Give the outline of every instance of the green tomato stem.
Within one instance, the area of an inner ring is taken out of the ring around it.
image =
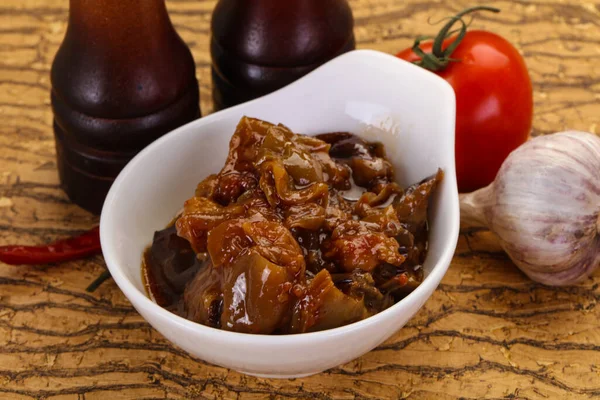
[[[463,21],[462,17],[470,13],[478,11],[488,11],[496,13],[500,12],[500,9],[486,6],[469,7],[454,16],[449,17],[449,21],[443,26],[434,39],[431,53],[425,53],[420,46],[422,41],[428,38],[423,36],[417,37],[413,45],[412,49],[415,54],[421,59],[414,63],[431,71],[440,71],[447,67],[450,62],[455,62],[461,60],[452,59],[451,56],[464,38],[467,32],[468,24]],[[458,32],[457,36],[449,45],[446,49],[442,49],[443,41],[456,32]],[[456,30],[451,30],[457,22],[462,26]]]
[[[106,270],[95,279],[86,289],[87,292],[93,292],[107,280],[112,277],[111,276],[110,271]]]

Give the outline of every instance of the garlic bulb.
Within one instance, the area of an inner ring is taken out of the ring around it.
[[[461,195],[461,218],[463,223],[487,226],[499,237],[501,245],[515,264],[532,279],[543,284],[559,286],[573,284],[589,276],[600,265],[600,137],[590,133],[571,131],[537,137],[527,142],[510,154],[503,164],[495,180],[490,186],[469,194]]]

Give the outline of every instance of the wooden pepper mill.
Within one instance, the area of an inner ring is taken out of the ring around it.
[[[140,150],[163,134],[200,116],[198,83],[195,76],[195,64],[189,49],[176,32],[170,20],[163,0],[70,0],[69,22],[65,38],[56,55],[51,72],[52,91],[51,98],[53,110],[58,169],[62,186],[72,201],[91,212],[99,213],[106,195],[114,179],[129,160]]]
[[[352,12],[347,0],[220,0],[217,4],[212,17],[211,55],[212,59],[213,99],[216,110],[232,106],[269,93],[286,85],[301,77],[332,58],[355,48]]]

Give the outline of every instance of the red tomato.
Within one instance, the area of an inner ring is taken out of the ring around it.
[[[482,31],[468,31],[462,41],[450,57],[461,61],[450,62],[446,68],[435,73],[448,81],[455,91],[457,111],[456,132],[456,166],[459,191],[468,192],[488,185],[493,181],[502,163],[509,153],[527,140],[532,125],[533,109],[532,84],[524,60],[515,48],[503,38],[493,33]],[[420,59],[410,48],[396,54],[400,58],[412,62]],[[432,53],[432,42],[423,42],[420,47],[426,53]],[[445,39],[442,49],[445,49],[455,38]]]

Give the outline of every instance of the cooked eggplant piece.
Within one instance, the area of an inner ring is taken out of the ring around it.
[[[175,227],[171,226],[163,230],[155,232],[152,246],[144,253],[144,275],[157,303],[163,307],[171,307],[177,304],[179,297],[188,283],[198,272],[203,266],[204,262],[198,258],[188,241],[178,236]]]
[[[224,270],[223,301],[223,311],[221,315],[221,328],[227,330],[246,333],[268,334],[280,329],[283,322],[291,300],[290,290],[291,286],[290,275],[286,268],[273,263],[253,249],[248,253],[238,258],[232,266]]]

